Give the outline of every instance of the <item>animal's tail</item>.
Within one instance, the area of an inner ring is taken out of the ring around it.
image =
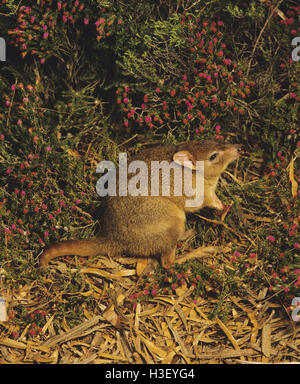
[[[103,238],[94,238],[96,239],[78,240],[69,240],[63,241],[56,243],[51,244],[45,248],[43,252],[40,257],[40,267],[46,267],[50,260],[61,256],[72,255],[85,256],[89,256],[93,257],[99,254],[107,254],[109,250],[107,245],[108,241]]]

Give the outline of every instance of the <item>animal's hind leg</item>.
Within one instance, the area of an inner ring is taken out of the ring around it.
[[[215,255],[216,253],[221,251],[224,248],[220,247],[212,246],[208,246],[206,247],[200,247],[175,260],[175,263],[181,264],[185,262],[186,261],[196,258],[206,257]]]
[[[170,265],[174,264],[176,260],[175,259],[176,248],[174,248],[169,252],[167,252],[162,255],[160,259],[160,264],[164,267],[170,266]],[[138,258],[137,261],[136,269],[136,273],[139,277],[141,275],[149,264],[155,262],[155,260],[157,264],[157,260],[152,258]]]
[[[175,258],[176,248],[173,248],[170,252],[163,254],[160,259],[161,265],[164,267],[169,266],[175,263]]]
[[[148,257],[143,257],[145,258],[139,258],[137,259],[136,270],[136,274],[137,276],[141,276],[148,266],[150,267],[150,265],[155,265],[155,267],[158,263],[158,261],[156,259]]]
[[[210,246],[206,247],[201,247],[194,250],[179,258],[175,259],[176,248],[172,249],[172,251],[162,255],[161,258],[161,264],[164,268],[168,265],[176,264],[180,264],[184,263],[184,262],[192,259],[197,258],[205,257],[214,255],[218,252],[219,252],[224,248],[220,247],[213,246]]]

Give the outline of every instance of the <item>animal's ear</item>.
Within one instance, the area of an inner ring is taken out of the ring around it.
[[[173,156],[173,161],[178,164],[182,166],[184,166],[193,170],[196,169],[196,162],[194,157],[190,152],[186,150],[176,152]]]

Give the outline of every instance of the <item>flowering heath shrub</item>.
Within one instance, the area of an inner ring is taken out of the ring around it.
[[[38,4],[33,4],[30,6],[21,5],[18,14],[18,26],[10,30],[11,40],[10,42],[20,49],[23,58],[29,53],[39,58],[40,62],[44,64],[46,59],[54,56],[62,59],[67,54],[73,56],[77,50],[79,42],[95,39],[98,41],[112,34],[116,26],[123,23],[113,12],[106,16],[104,7],[98,9],[96,1],[90,1],[87,7],[83,1],[76,0],[72,1],[41,0]]]
[[[224,139],[224,133],[230,131],[232,127],[227,127],[225,123],[227,118],[234,115],[241,116],[247,113],[247,100],[255,83],[247,78],[241,65],[232,59],[232,54],[224,41],[223,28],[224,24],[222,20],[208,21],[206,19],[189,15],[178,20],[179,28],[177,32],[178,38],[182,35],[182,47],[177,54],[182,60],[186,59],[188,68],[186,72],[178,70],[177,77],[170,78],[166,81],[152,85],[144,95],[128,86],[118,88],[116,92],[116,100],[124,117],[124,126],[137,125],[146,130],[159,130],[165,128],[169,130],[182,130],[184,134],[199,137],[214,134],[216,139]]]
[[[23,249],[44,245],[50,241],[59,238],[67,229],[69,222],[77,221],[81,224],[90,224],[90,219],[81,213],[86,200],[89,188],[86,183],[81,184],[81,190],[76,193],[73,186],[78,180],[82,172],[82,163],[72,155],[66,156],[62,151],[63,143],[62,134],[64,129],[70,129],[68,122],[76,112],[71,104],[64,107],[60,104],[56,111],[46,108],[40,82],[38,81],[34,85],[15,82],[3,94],[0,104],[0,149],[2,160],[0,164],[0,199],[1,227],[0,231],[3,242],[10,251],[19,246]],[[49,122],[55,115],[58,123],[62,115],[66,121],[61,121],[60,130],[55,127],[49,127]],[[90,118],[94,119],[92,109]]]

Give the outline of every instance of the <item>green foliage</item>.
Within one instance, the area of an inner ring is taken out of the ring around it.
[[[267,12],[267,8],[262,5],[257,5],[259,4],[255,1],[251,1],[246,7],[242,4],[240,5],[231,3],[226,6],[226,9],[233,18],[242,19],[248,16],[249,18],[256,19],[263,19]]]
[[[251,92],[250,88],[256,84],[244,76],[241,66],[229,58],[229,53],[223,40],[223,24],[222,20],[209,22],[196,17],[189,16],[187,20],[181,19],[176,30],[176,41],[180,41],[180,46],[171,39],[166,40],[166,34],[161,32],[157,41],[156,24],[154,24],[154,36],[150,45],[140,57],[126,56],[124,63],[128,68],[126,75],[131,71],[131,75],[136,79],[142,81],[130,87],[121,88],[117,90],[117,102],[122,110],[126,115],[124,123],[126,128],[132,120],[131,126],[137,123],[141,126],[155,131],[165,129],[168,133],[181,138],[185,136],[196,138],[200,136],[211,136],[212,132],[216,129],[217,139],[224,139],[221,130],[221,126],[225,125],[225,133],[231,132],[227,121],[237,115],[241,121],[243,116],[250,108],[246,101]],[[170,25],[165,25],[169,30],[168,36],[172,34],[174,19]],[[145,83],[148,88],[144,95],[137,95],[138,91],[145,91]],[[150,68],[146,74],[141,72],[141,68]],[[142,99],[144,101],[138,106],[136,102]],[[150,81],[154,83],[149,90]]]
[[[14,14],[17,11],[19,4],[17,0],[6,0],[8,1],[2,3],[7,3],[4,5],[6,5],[8,12],[6,13],[5,11],[4,15],[6,16],[10,14]]]

